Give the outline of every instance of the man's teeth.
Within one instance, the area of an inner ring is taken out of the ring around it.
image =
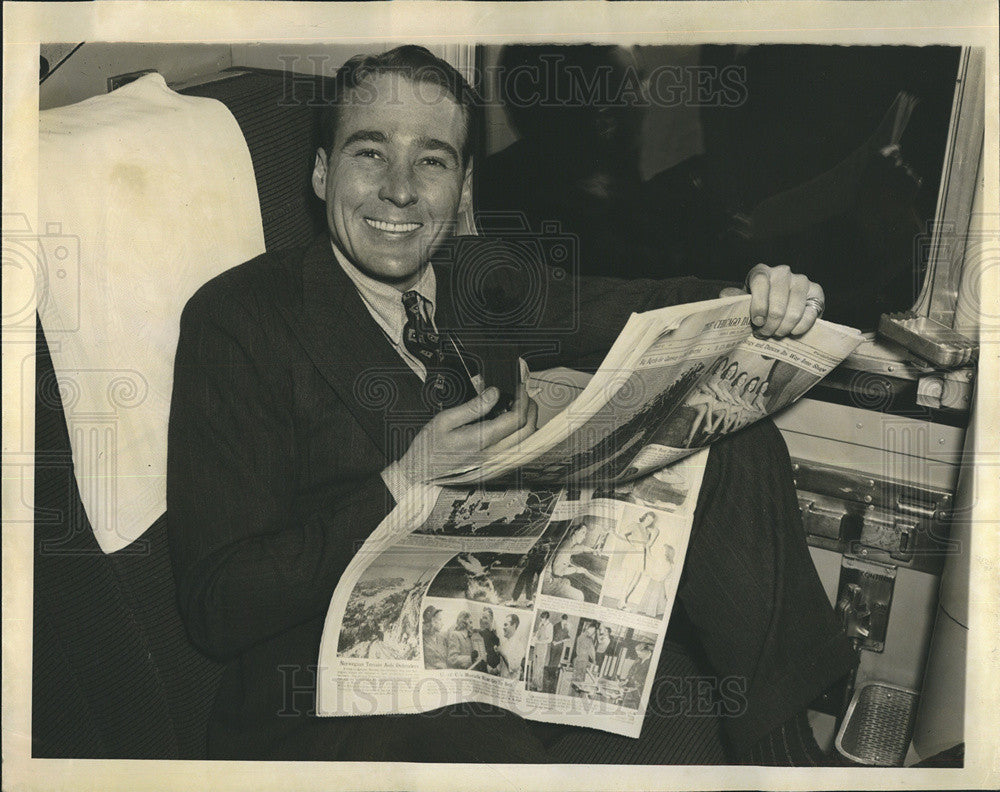
[[[403,233],[413,231],[421,227],[422,223],[394,223],[367,218],[365,218],[366,222],[372,227],[378,230],[390,232]]]

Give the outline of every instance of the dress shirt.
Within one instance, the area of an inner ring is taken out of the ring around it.
[[[403,342],[403,331],[407,321],[407,316],[402,301],[402,292],[390,285],[371,278],[349,262],[341,251],[331,242],[335,258],[357,289],[369,313],[383,331],[393,347],[399,355],[422,381],[426,381],[427,372],[423,363],[407,350]],[[411,289],[418,292],[423,299],[426,318],[435,329],[434,318],[436,299],[436,279],[433,267],[427,264],[416,284]]]

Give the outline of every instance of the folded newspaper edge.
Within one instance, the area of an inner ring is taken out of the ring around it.
[[[749,318],[749,295],[744,295],[663,308],[632,316],[588,386],[561,413],[515,447],[484,456],[434,480],[437,485],[461,486],[496,480],[531,485],[565,481],[587,484],[626,480],[644,475],[791,404],[856,348],[863,338],[858,330],[820,321],[799,338],[763,339],[755,336]]]
[[[328,610],[317,669],[317,715],[338,716],[425,712],[460,703],[483,703],[509,709],[528,719],[583,726],[638,738],[650,700],[653,678],[674,602],[710,443],[790,404],[849,354],[863,338],[857,331],[821,321],[799,339],[756,339],[749,323],[749,296],[672,307],[633,315],[594,378],[572,403],[520,447],[481,461],[471,470],[449,477],[447,486],[414,486],[365,542],[342,576]],[[733,691],[713,691],[723,697],[741,695]]]

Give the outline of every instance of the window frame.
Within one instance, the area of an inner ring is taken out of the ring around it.
[[[965,269],[966,255],[971,249],[977,202],[981,200],[981,182],[985,119],[985,50],[980,47],[963,47],[961,51],[934,221],[925,234],[914,240],[914,257],[921,253],[919,245],[929,244],[927,269],[912,311],[972,337],[978,334],[978,317],[969,311],[959,311],[960,295],[968,299],[967,291],[976,287],[968,281],[976,275]],[[917,380],[929,373],[929,367],[914,360],[912,354],[896,344],[879,339],[875,332],[867,332],[863,343],[840,365],[843,369],[889,375],[902,379]]]
[[[985,54],[981,48],[962,48],[935,218],[932,231],[926,276],[913,311],[955,329],[956,312],[973,217],[977,190],[981,177],[985,116]]]

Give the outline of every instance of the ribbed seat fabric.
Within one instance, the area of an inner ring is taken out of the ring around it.
[[[34,634],[32,754],[39,757],[145,758],[199,758],[205,755],[205,728],[220,668],[197,652],[188,641],[176,607],[176,595],[169,559],[165,520],[162,516],[137,542],[110,556],[100,550],[79,498],[59,392],[48,351],[39,324],[36,343],[36,425],[34,601]]]

